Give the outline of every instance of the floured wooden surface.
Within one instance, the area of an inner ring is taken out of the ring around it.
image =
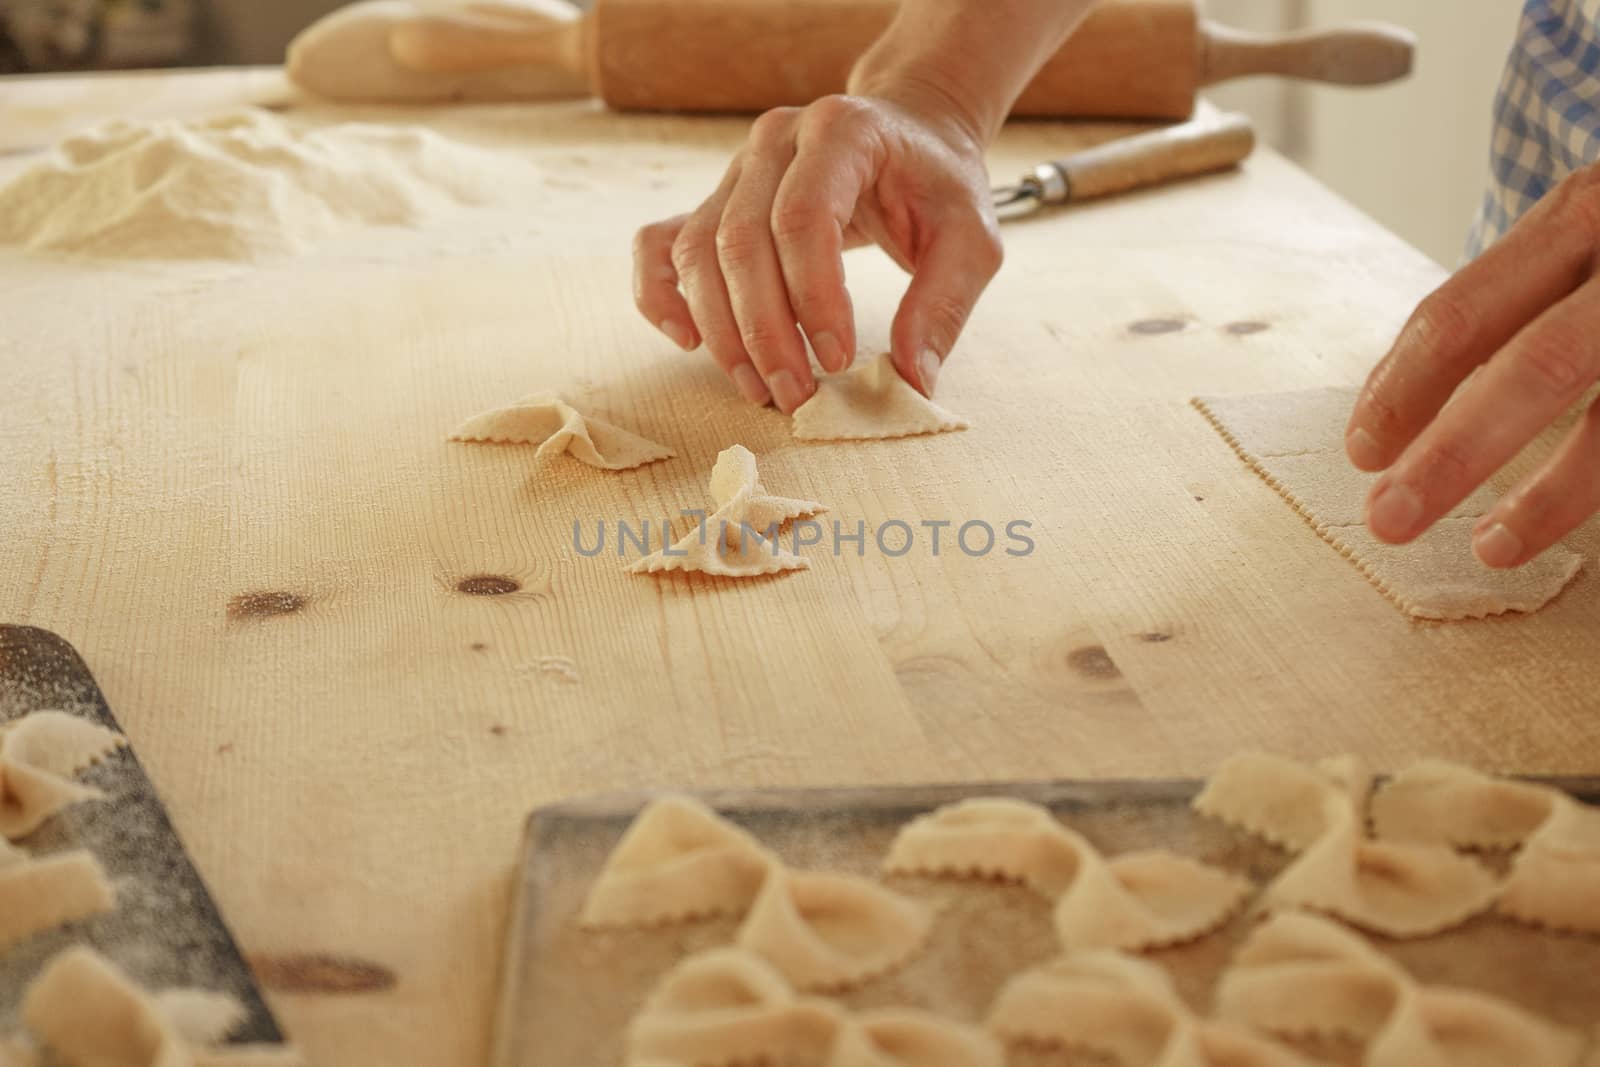
[[[1274,488],[1313,528],[1402,610],[1421,620],[1475,619],[1507,612],[1535,612],[1555,598],[1583,567],[1584,557],[1559,544],[1515,570],[1491,570],[1477,561],[1471,550],[1472,528],[1499,498],[1488,486],[1478,488],[1413,543],[1396,546],[1381,542],[1364,526],[1365,499],[1378,476],[1354,470],[1345,455],[1342,436],[1359,391],[1349,387],[1241,397],[1199,397],[1193,402],[1244,460]]]
[[[506,1025],[491,1061],[494,1067],[608,1067],[620,1063],[624,1029],[659,981],[688,957],[729,944],[739,921],[730,918],[644,929],[586,931],[575,921],[591,885],[639,804],[620,799],[572,803],[538,814],[530,821],[501,1013]],[[941,907],[928,946],[899,970],[832,1000],[850,1013],[898,1006],[930,1010],[960,1022],[982,1023],[1008,981],[1061,958],[1048,902],[1028,886],[889,876],[883,884]],[[1482,916],[1434,938],[1406,941],[1376,940],[1386,960],[1429,986],[1454,985],[1499,999],[1568,1027],[1582,1027],[1600,1011],[1600,940],[1558,936],[1493,916]],[[710,801],[786,864],[871,877],[908,820],[985,788],[913,788],[714,795]],[[1290,861],[1283,853],[1188,809],[1193,783],[1086,783],[986,788],[1041,804],[1108,855],[1143,849],[1166,849],[1266,882]],[[1258,920],[1240,915],[1218,932],[1188,945],[1144,954],[1171,974],[1177,1000],[1161,1018],[1179,1030],[1204,1030],[1192,1013],[1208,1014],[1217,978]],[[1034,1059],[1014,1055],[1007,1063],[1085,1066],[1105,1062],[1083,1054]],[[1356,1067],[1352,1048],[1335,1046],[1326,1063]],[[1114,961],[1102,986],[1121,987],[1130,976]],[[1143,1048],[1162,1037],[1159,1032],[1123,1036]],[[1103,1014],[1093,1032],[1104,1039],[1115,1031]],[[1219,1045],[1233,1035],[1225,1028],[1207,1036]],[[1071,1022],[1064,1004],[1052,1016]]]
[[[300,992],[267,992],[313,1063],[483,1062],[512,860],[523,813],[560,797],[608,789],[1105,775],[1199,774],[1246,746],[1310,757],[1353,749],[1389,768],[1426,754],[1502,769],[1575,772],[1600,768],[1598,589],[1588,571],[1538,614],[1461,627],[1416,627],[1304,528],[1286,529],[1283,503],[1186,404],[1190,397],[1357,384],[1441,271],[1264,149],[1241,172],[1046,216],[1007,229],[1007,261],[940,377],[939,403],[970,421],[970,430],[857,445],[796,443],[788,418],[743,403],[705,354],[681,354],[631,309],[629,242],[639,224],[688,209],[714,187],[746,126],[739,121],[614,116],[577,106],[295,113],[335,121],[423,121],[442,135],[516,154],[548,179],[513,210],[469,215],[448,229],[333,243],[313,258],[223,277],[92,267],[0,251],[0,440],[0,586],[5,616],[61,631],[87,655],[241,942]],[[867,550],[808,547],[806,574],[753,582],[629,576],[612,540],[595,559],[572,550],[572,521],[656,521],[705,496],[716,455],[736,442],[749,448],[773,492],[827,504],[824,522],[866,523]],[[610,475],[567,460],[531,465],[527,449],[450,446],[442,437],[465,417],[524,395],[537,384],[674,450],[679,458]],[[847,257],[863,356],[882,351],[906,276],[874,252]],[[991,160],[1001,179],[1126,129],[1029,123],[1007,133]],[[996,550],[970,557],[952,539],[973,520],[996,528]],[[918,533],[904,557],[880,552],[873,533],[898,519]],[[1031,521],[1034,552],[1008,557],[1005,523]],[[1589,559],[1600,555],[1593,524],[1568,542]],[[947,522],[935,557],[925,522]]]

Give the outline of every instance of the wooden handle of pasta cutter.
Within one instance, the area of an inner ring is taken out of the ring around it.
[[[1222,170],[1237,165],[1252,153],[1256,139],[1250,120],[1242,114],[1224,113],[1112,141],[1051,164],[1066,180],[1068,203],[1110,196],[1142,188]]]

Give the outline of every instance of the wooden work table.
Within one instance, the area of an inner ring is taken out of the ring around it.
[[[1253,475],[1186,401],[1193,395],[1357,383],[1442,270],[1266,149],[1239,172],[1008,227],[1008,258],[941,381],[941,401],[973,422],[968,433],[864,445],[800,445],[780,415],[744,406],[703,354],[680,355],[632,311],[628,237],[641,222],[690,207],[709,190],[744,129],[740,121],[611,116],[585,105],[433,112],[323,112],[307,104],[300,113],[428,122],[444,133],[515,152],[545,168],[537,209],[441,234],[383,237],[298,261],[217,273],[0,255],[0,619],[56,630],[87,658],[244,947],[264,959],[327,954],[386,991],[273,991],[274,1008],[317,1065],[482,1063],[519,826],[531,807],[570,795],[622,789],[1074,776],[1197,776],[1243,746],[1307,756],[1354,751],[1388,767],[1425,753],[1527,772],[1600,772],[1600,584],[1591,569],[1537,616],[1434,626],[1408,621]],[[773,491],[823,501],[840,520],[1032,521],[1032,556],[810,554],[810,572],[748,583],[636,577],[572,550],[573,519],[634,520],[701,503],[714,455],[737,441],[755,452]],[[466,416],[541,388],[558,389],[677,449],[680,458],[617,475],[527,450],[447,446],[444,435]],[[115,110],[156,113],[249,96],[269,74],[146,77],[110,92],[67,78],[0,87],[1,177],[28,164],[25,148]],[[875,253],[861,252],[850,266],[865,351],[881,348],[903,279]],[[1029,124],[1008,131],[992,156],[997,179],[1116,130]],[[509,596],[468,595],[457,587],[479,575],[513,579]],[[1593,523],[1570,542],[1594,562],[1600,531]]]

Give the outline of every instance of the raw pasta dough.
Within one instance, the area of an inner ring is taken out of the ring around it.
[[[1206,1021],[1194,1014],[1178,995],[1166,973],[1157,964],[1110,951],[1075,953],[1012,978],[999,992],[986,1023],[991,1031],[1010,1042],[1089,1051],[1115,1058],[1120,1067],[1309,1067],[1308,1062],[1293,1052],[1231,1023]]]
[[[1149,948],[1193,940],[1220,926],[1243,902],[1252,887],[1248,881],[1163,850],[1129,853],[1107,860],[1086,840],[1059,822],[1045,807],[1008,798],[977,798],[950,805],[913,820],[896,836],[883,866],[888,873],[976,875],[1019,881],[1056,904],[1055,923],[1062,944],[1068,948]]]
[[[894,969],[923,946],[931,930],[932,916],[927,908],[868,880],[837,874],[791,872],[774,868],[738,934],[737,943],[770,959],[793,985],[806,989],[841,989]]]
[[[1269,906],[1304,907],[1333,914],[1366,928],[1395,937],[1427,936],[1462,922],[1492,906],[1499,888],[1488,869],[1441,846],[1367,840],[1365,836],[1366,808],[1371,778],[1364,768],[1348,759],[1308,766],[1263,754],[1242,754],[1224,762],[1195,801],[1196,810],[1253,832],[1300,854],[1264,891],[1263,902]]]
[[[230,997],[197,991],[172,991],[153,998],[141,990],[120,970],[87,947],[78,946],[54,956],[30,987],[20,1008],[23,1024],[62,1067],[250,1067],[299,1063],[289,1050],[263,1046],[221,1050],[196,1047],[218,1043],[243,1017],[243,1009]]]
[[[80,921],[111,910],[115,905],[115,893],[98,861],[88,851],[78,850],[31,859],[20,851],[12,850],[0,856],[0,952],[30,936],[70,922]]]
[[[470,419],[449,435],[452,441],[471,443],[538,444],[537,459],[567,453],[587,464],[605,470],[631,469],[676,455],[672,450],[598,418],[586,416],[552,392],[539,392],[528,396],[507,407],[496,409]]]
[[[760,955],[737,947],[712,950],[686,959],[665,976],[627,1028],[626,1041],[628,1061],[634,1067],[656,1060],[699,1067],[726,1067],[807,1053],[816,1058],[832,1045],[841,1019],[841,1010],[827,1001],[799,998],[780,973]]]
[[[720,452],[709,482],[715,510],[673,546],[635,561],[628,569],[634,573],[658,573],[670,571],[698,572],[727,577],[746,577],[807,568],[807,560],[781,548],[778,531],[785,522],[826,510],[816,502],[772,496],[760,482],[754,454],[739,444]]]
[[[668,797],[650,804],[631,826],[608,859],[587,898],[580,920],[586,926],[637,925],[686,920],[724,914],[743,915],[754,901],[770,866],[777,862],[754,838],[696,801],[683,797]]]
[[[0,837],[14,840],[32,833],[49,818],[72,803],[101,797],[100,792],[71,780],[74,775],[125,743],[125,739],[115,732],[65,712],[46,710],[30,713],[0,730]]]
[[[794,412],[792,426],[794,438],[805,440],[847,440],[892,438],[967,429],[968,423],[922,395],[902,378],[886,352],[875,359],[863,362],[842,373],[822,377],[812,398]]]
[[[1558,929],[1600,934],[1600,809],[1582,804],[1559,789],[1496,778],[1458,765],[1429,760],[1402,771],[1373,801],[1374,826],[1380,837],[1430,842],[1457,847],[1521,847],[1498,899],[1498,911],[1522,921]]]
[[[1510,611],[1534,612],[1552,600],[1582,568],[1582,557],[1558,545],[1516,571],[1492,570],[1479,564],[1470,550],[1470,527],[1492,506],[1492,495],[1481,489],[1410,545],[1394,546],[1377,541],[1363,525],[1364,498],[1377,476],[1354,471],[1344,454],[1343,431],[1358,394],[1355,389],[1320,389],[1259,396],[1194,399],[1194,403],[1242,458],[1275,489],[1330,543],[1410,616],[1435,620],[1478,618]]]
[[[1290,912],[1273,918],[1252,934],[1218,984],[1217,1009],[1219,1016],[1288,1036],[1322,1035],[1349,1038],[1366,1044],[1365,1067],[1572,1067],[1581,1052],[1584,1039],[1501,1000],[1470,990],[1424,986],[1357,935],[1326,920]]]
[[[917,1011],[891,1009],[878,1011],[847,1020],[842,1026],[827,1067],[1004,1067],[1004,1053],[999,1043],[979,1029]]]
[[[927,908],[869,880],[846,875],[790,871],[751,836],[696,801],[675,795],[654,802],[641,812],[607,860],[586,901],[580,921],[587,926],[634,925],[687,920],[721,914],[745,916],[736,940],[741,947],[760,954],[794,986],[810,989],[846,987],[894,968],[923,946],[933,921]]]
[[[707,951],[682,962],[661,981],[629,1026],[626,1038],[628,1067],[732,1067],[755,1063],[787,1063],[799,1059],[832,1067],[1004,1067],[1000,1046],[982,1030],[925,1013],[906,1009],[884,1009],[853,1016],[836,1002],[797,995],[782,974],[761,956],[738,947]]]

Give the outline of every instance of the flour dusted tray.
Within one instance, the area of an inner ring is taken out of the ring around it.
[[[589,798],[538,809],[527,822],[503,965],[492,1067],[618,1067],[622,1062],[622,1030],[654,982],[685,955],[732,942],[739,920],[721,919],[648,929],[585,931],[576,922],[586,893],[611,850],[650,795]],[[1263,885],[1289,862],[1288,855],[1188,809],[1200,782],[1169,781],[1082,781],[861,788],[700,792],[694,795],[757,837],[792,867],[873,876],[895,833],[913,817],[967,797],[1003,796],[1041,803],[1107,854],[1162,847],[1243,874]],[[941,902],[932,941],[902,969],[840,997],[851,1008],[912,1006],[978,1022],[1006,977],[1059,954],[1049,904],[1023,887],[890,877],[885,882],[905,894]],[[1490,914],[1434,937],[1412,941],[1372,940],[1426,982],[1479,988],[1586,1032],[1600,1020],[1600,939],[1544,932]],[[1167,967],[1190,1004],[1207,1009],[1212,985],[1253,920],[1246,911],[1219,931],[1190,944],[1145,954]],[[1589,803],[1600,801],[1600,779],[1542,779]],[[1009,1065],[1104,1063],[1100,1060],[1012,1052]],[[1358,1063],[1352,1049],[1316,1049],[1332,1063]]]
[[[117,889],[117,908],[108,913],[41,933],[0,953],[0,1035],[10,1033],[25,989],[50,957],[75,944],[88,944],[148,989],[187,987],[229,994],[238,999],[245,1015],[228,1040],[282,1048],[283,1035],[258,990],[252,974],[199,875],[191,863],[152,784],[130,747],[122,747],[82,774],[81,781],[104,792],[104,800],[67,807],[21,843],[41,855],[82,847],[95,854]],[[44,709],[65,711],[120,733],[120,728],[86,664],[66,641],[46,630],[0,624],[0,725]]]

